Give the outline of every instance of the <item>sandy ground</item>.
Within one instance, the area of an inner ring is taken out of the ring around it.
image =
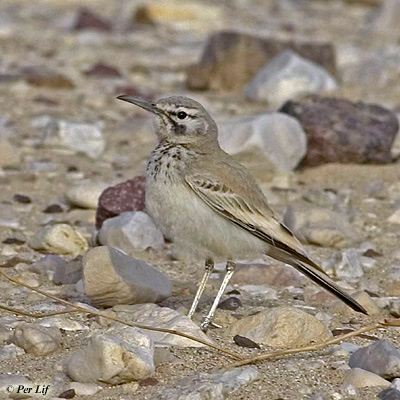
[[[152,93],[160,97],[167,93],[184,92],[184,67],[197,59],[210,27],[185,34],[172,26],[141,29],[130,33],[98,38],[68,32],[59,28],[69,17],[78,4],[92,6],[105,16],[122,19],[115,11],[116,3],[103,1],[34,1],[0,1],[0,13],[6,22],[0,28],[1,65],[46,65],[72,77],[76,86],[71,90],[56,90],[33,87],[21,81],[0,84],[0,113],[15,123],[15,133],[10,139],[22,152],[21,162],[4,168],[0,176],[0,207],[11,207],[21,225],[16,229],[0,227],[0,242],[10,237],[26,240],[49,218],[42,211],[49,205],[63,200],[65,191],[71,184],[85,180],[115,183],[142,173],[145,161],[155,141],[143,124],[143,114],[115,101],[115,85],[106,80],[89,79],[81,73],[94,62],[101,61],[116,65],[125,76],[145,93]],[[377,199],[370,199],[365,186],[374,180],[383,180],[385,189],[399,185],[400,165],[339,165],[333,164],[293,172],[290,190],[276,190],[275,210],[280,214],[287,205],[316,206],[305,201],[303,195],[311,188],[335,190],[340,193],[348,191],[351,205],[355,212],[353,224],[360,231],[363,241],[370,241],[382,255],[362,279],[378,289],[378,296],[385,297],[388,283],[387,269],[395,260],[393,254],[398,248],[400,227],[386,222],[400,199],[400,186]],[[332,355],[326,350],[283,357],[258,364],[261,379],[236,391],[233,396],[238,399],[303,399],[312,393],[325,394],[327,399],[349,398],[335,396],[343,382],[344,371],[337,368],[346,358]],[[30,122],[41,114],[85,121],[102,122],[107,147],[104,155],[94,161],[79,155],[33,146],[36,133]],[[177,361],[159,365],[155,374],[158,384],[154,386],[140,386],[134,393],[124,393],[121,386],[105,388],[95,395],[95,399],[150,399],[185,376],[229,365],[232,361],[228,357],[206,349],[172,349]],[[345,26],[349,38],[356,38],[365,17],[372,11],[368,8],[348,6],[351,11],[339,22],[343,9],[316,2],[311,10],[319,18],[314,30],[306,28],[309,15],[304,14],[304,23],[281,15],[281,24],[271,24],[268,30],[281,36],[290,35],[282,26],[288,19],[303,36],[314,38],[320,34],[323,38],[338,41],[337,28]],[[38,358],[26,354],[0,362],[0,372],[24,375],[41,384],[51,383],[55,374],[61,373],[65,358],[88,342],[88,331],[63,333],[62,349],[54,355]],[[174,280],[174,297],[164,303],[174,308],[189,307],[201,269],[200,264],[171,261],[168,249],[159,253],[149,252],[140,255]],[[235,96],[202,93],[193,95],[211,106],[213,114],[242,114],[262,110],[263,106],[246,104]],[[261,26],[261,18],[256,18],[262,2],[238,2],[233,10],[223,3],[228,20],[219,27],[228,27],[230,20],[244,29],[255,31]],[[27,310],[43,302],[42,298],[0,280],[0,304]],[[240,315],[248,315],[262,308],[287,304],[310,307],[309,311],[314,314],[321,310],[330,313],[330,304],[308,304],[280,288],[277,300],[268,301],[261,306],[247,299],[240,311]],[[338,92],[354,99],[363,99],[395,107],[399,89],[398,85],[387,89],[377,88],[373,91],[365,88],[347,86]],[[62,214],[50,215],[51,219],[72,223],[89,237],[93,229],[94,211],[67,208]],[[255,355],[257,351],[240,348],[224,336],[223,330],[210,330],[210,335],[217,343],[242,355]],[[25,244],[4,246],[0,259],[5,264],[14,250],[23,260],[24,256],[41,258]],[[375,319],[362,317],[351,320],[336,314],[332,325],[358,327]],[[39,287],[68,299],[71,292],[68,287],[56,287],[43,278]],[[388,339],[400,348],[398,330],[389,328],[372,334],[377,337]],[[309,253],[318,261],[325,260],[334,250],[307,246]],[[52,171],[37,172],[31,169],[30,162],[39,160],[55,164]],[[200,306],[203,315],[211,304],[215,288],[210,285]],[[376,399],[380,389],[360,389],[356,399]],[[16,204],[12,197],[18,193],[29,196],[33,203],[26,205]],[[257,179],[267,187],[273,176],[257,172]],[[351,341],[360,345],[368,345],[370,340],[357,338]],[[185,55],[179,64],[176,59],[178,48]],[[90,322],[87,316],[74,316],[85,324]],[[36,100],[41,97],[54,101],[55,105]],[[6,268],[6,272],[14,276],[18,274],[12,268]],[[0,317],[10,315],[0,310]],[[378,320],[388,315],[383,311]],[[302,15],[298,9],[293,15]]]

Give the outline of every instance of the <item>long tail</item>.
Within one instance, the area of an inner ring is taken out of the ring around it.
[[[290,255],[282,251],[276,250],[268,254],[272,257],[295,267],[295,268],[328,291],[336,296],[355,311],[369,315],[365,308],[361,305],[351,296],[336,284],[320,267],[307,257],[301,254],[301,260],[295,255]]]

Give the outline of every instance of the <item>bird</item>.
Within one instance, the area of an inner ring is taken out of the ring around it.
[[[156,119],[155,129],[158,140],[158,144],[151,154],[146,165],[145,203],[147,212],[165,236],[172,240],[178,251],[186,253],[204,262],[205,270],[188,314],[191,319],[196,311],[208,279],[213,271],[215,262],[226,262],[226,273],[210,310],[200,326],[205,333],[213,324],[212,320],[221,298],[235,270],[237,260],[268,256],[292,266],[340,299],[354,310],[367,315],[366,309],[329,277],[307,254],[300,242],[273,212],[265,196],[250,172],[230,155],[221,149],[218,140],[218,128],[216,122],[199,102],[183,96],[173,96],[154,101],[122,94],[117,99],[133,104],[155,115]]]

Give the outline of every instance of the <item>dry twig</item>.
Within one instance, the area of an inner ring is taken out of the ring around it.
[[[164,328],[152,327],[145,325],[127,322],[105,314],[101,312],[79,306],[73,303],[41,290],[21,282],[13,278],[6,274],[0,269],[0,274],[13,283],[27,288],[44,296],[66,305],[72,308],[72,310],[65,310],[65,311],[47,314],[33,314],[1,305],[0,308],[18,314],[36,318],[40,318],[63,313],[78,312],[97,315],[106,319],[114,321],[131,327],[158,332],[173,334],[197,342],[214,349],[222,353],[226,354],[235,359],[242,360],[241,356],[214,344],[181,332]]]
[[[239,367],[272,358],[293,354],[305,352],[314,351],[327,347],[334,344],[337,344],[346,339],[352,338],[377,329],[388,327],[400,327],[400,319],[394,319],[390,320],[386,320],[369,325],[345,334],[337,336],[329,340],[324,342],[302,347],[292,349],[280,350],[263,354],[245,359],[243,359],[237,362],[227,365],[227,368]]]

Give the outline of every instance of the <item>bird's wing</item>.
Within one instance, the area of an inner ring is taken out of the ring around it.
[[[274,248],[280,249],[286,253],[294,256],[301,261],[308,263],[311,262],[302,249],[298,241],[288,229],[276,219],[268,204],[265,199],[265,205],[259,201],[257,205],[236,193],[230,188],[213,177],[209,176],[207,177],[196,175],[186,176],[186,181],[190,188],[210,207],[215,211],[229,220],[236,225],[241,227],[270,245]]]
[[[190,188],[210,207],[236,225],[241,227],[270,245],[269,255],[279,260],[290,264],[311,279],[338,297],[356,311],[368,314],[366,309],[336,284],[320,267],[307,257],[300,244],[290,231],[275,218],[264,197],[257,196],[257,200],[253,201],[241,189],[241,194],[237,194],[230,188],[211,175],[207,177],[196,175],[186,177],[186,181]]]

